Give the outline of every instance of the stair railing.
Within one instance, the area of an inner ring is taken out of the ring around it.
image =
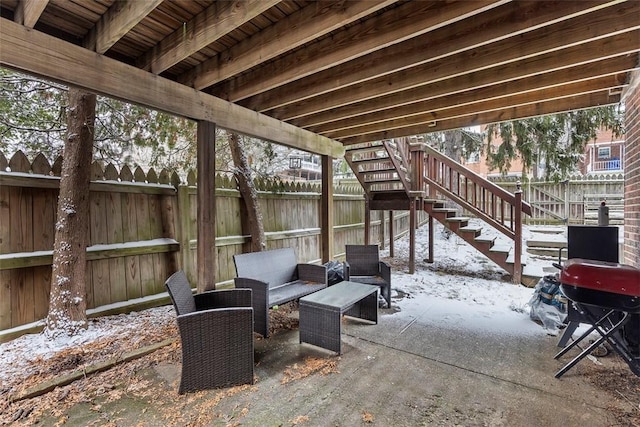
[[[523,201],[516,203],[516,195],[507,191],[477,174],[432,148],[425,145],[425,156],[424,179],[426,194],[435,198],[437,192],[452,200],[479,217],[510,238],[514,238],[517,225],[514,220],[516,211],[531,215],[531,205]]]

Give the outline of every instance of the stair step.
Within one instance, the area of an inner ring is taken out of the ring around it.
[[[565,232],[567,228],[563,227],[534,227],[536,228],[532,228],[532,231],[536,233],[547,234],[561,234]]]
[[[483,229],[471,226],[464,226],[466,227],[461,227],[459,228],[459,232],[472,234],[474,236],[474,240],[480,236]]]
[[[455,217],[448,217],[446,220],[449,222],[459,222],[459,223],[463,222],[467,222],[471,219],[468,217],[457,217],[453,216]]]
[[[567,243],[566,239],[543,239],[534,238],[526,240],[526,246],[530,248],[554,248],[558,249],[560,248],[567,247]]]
[[[476,242],[483,243],[489,243],[493,245],[496,239],[494,238],[496,237],[485,237],[479,236],[474,239]]]
[[[392,164],[390,157],[374,157],[376,158],[357,159],[353,159],[351,160],[354,165],[356,167],[369,164],[374,164],[378,163],[383,164]]]
[[[445,204],[445,202],[441,200],[433,199],[423,199],[425,206],[430,205],[431,209],[436,209],[443,208]]]
[[[384,178],[367,178],[365,179],[365,183],[386,183],[401,182],[400,178],[398,177],[390,178],[386,177]]]
[[[361,174],[374,173],[379,173],[383,172],[396,171],[396,169],[392,164],[388,163],[385,165],[377,167],[357,171]]]
[[[443,213],[447,215],[447,217],[452,214],[455,215],[456,212],[457,214],[457,210],[456,209],[444,208],[434,208],[431,210],[433,214]]]
[[[385,152],[386,154],[386,148],[382,145],[377,145],[373,146],[347,149],[345,151],[351,155],[356,154],[360,154],[376,152],[380,151],[381,152]]]
[[[528,247],[526,251],[528,253],[534,255],[549,257],[554,259],[554,261],[557,261],[559,254],[560,250],[559,248],[539,247]],[[567,250],[566,248],[562,250],[562,258],[565,259],[567,258]]]
[[[490,252],[499,253],[503,253],[507,254],[511,251],[511,247],[507,245],[494,245],[490,250]]]

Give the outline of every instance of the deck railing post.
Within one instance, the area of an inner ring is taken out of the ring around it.
[[[515,197],[514,222],[515,227],[514,229],[515,233],[514,248],[514,263],[513,282],[520,285],[522,276],[522,265],[521,261],[522,253],[522,190],[520,181],[518,181],[516,185]]]

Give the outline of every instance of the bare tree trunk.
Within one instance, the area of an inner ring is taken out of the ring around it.
[[[234,172],[239,186],[239,190],[244,201],[247,213],[247,221],[248,231],[251,236],[251,252],[258,252],[266,249],[266,238],[263,225],[263,219],[259,203],[256,189],[252,178],[252,174],[245,154],[240,142],[240,136],[236,133],[228,132],[228,138],[231,152],[235,168]]]
[[[87,234],[89,219],[89,187],[94,134],[96,95],[76,89],[69,88],[68,134],[64,149],[58,204],[54,246],[52,278],[49,309],[45,333],[52,338],[63,334],[74,335],[87,327],[86,306],[86,285],[85,281]]]

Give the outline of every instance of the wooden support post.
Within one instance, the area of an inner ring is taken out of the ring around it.
[[[385,222],[385,211],[381,210],[380,210],[378,215],[380,220],[379,235],[379,245],[380,249],[384,249],[385,247],[385,229],[386,231]]]
[[[390,257],[394,257],[394,242],[395,238],[394,233],[394,211],[389,211],[389,251]]]
[[[370,235],[371,217],[370,204],[368,195],[365,195],[365,207],[364,230],[364,244],[368,245],[369,243],[370,245]]]
[[[515,203],[514,222],[515,229],[514,262],[513,283],[520,284],[522,277],[522,266],[521,262],[522,252],[522,193],[520,181],[518,181],[515,196]]]
[[[409,212],[410,218],[409,230],[410,236],[410,242],[409,265],[409,274],[415,274],[415,254],[416,216],[416,199],[411,197],[410,202],[410,208]]]
[[[321,211],[321,256],[323,264],[333,260],[334,248],[334,241],[333,190],[333,158],[326,155],[321,156],[322,178]]]
[[[429,241],[428,246],[428,256],[426,261],[429,263],[433,263],[434,261],[434,223],[433,218],[430,214],[428,217],[428,237]]]
[[[215,133],[216,127],[215,123],[204,121],[199,121],[197,127],[197,252],[197,291],[202,292],[208,290],[215,289],[215,280],[217,272],[215,242],[216,235],[215,226],[216,211],[215,194]]]

